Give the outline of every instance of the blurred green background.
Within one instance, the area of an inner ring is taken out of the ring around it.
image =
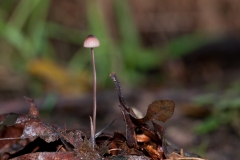
[[[138,88],[154,91],[164,88],[173,88],[186,90],[194,88],[200,92],[197,96],[186,97],[187,101],[192,104],[187,110],[195,109],[194,106],[211,106],[210,114],[203,113],[204,120],[195,127],[196,133],[203,134],[209,133],[222,126],[232,126],[235,134],[240,135],[239,118],[240,103],[239,99],[240,89],[239,73],[240,69],[239,61],[240,45],[239,35],[240,31],[240,23],[238,15],[240,14],[240,2],[233,0],[210,1],[204,0],[165,1],[161,0],[154,0],[150,1],[138,0],[127,1],[121,0],[106,0],[100,1],[92,0],[0,0],[0,101],[10,100],[27,95],[35,98],[47,95],[48,99],[44,102],[51,108],[55,101],[56,95],[67,96],[76,96],[91,92],[92,88],[92,73],[90,51],[82,46],[85,39],[89,34],[93,34],[100,40],[101,46],[95,49],[98,91],[113,89],[109,75],[112,71],[116,72],[122,83],[130,88]],[[191,112],[185,111],[186,116],[194,116]]]
[[[89,50],[82,47],[83,41],[88,34],[93,34],[101,41],[101,47],[96,48],[96,60],[98,83],[99,88],[106,88],[110,82],[108,76],[113,71],[123,78],[124,82],[132,86],[136,86],[144,84],[148,78],[150,78],[146,76],[147,72],[151,78],[158,80],[164,79],[165,75],[160,73],[160,68],[167,60],[184,55],[210,41],[220,32],[215,31],[209,35],[207,28],[190,24],[199,22],[194,17],[202,16],[201,10],[195,13],[192,2],[189,4],[184,2],[178,11],[173,10],[173,14],[166,10],[163,5],[169,5],[157,1],[148,3],[141,1],[141,3],[115,0],[106,2],[73,0],[72,1],[38,0],[33,1],[29,0],[20,1],[8,0],[0,0],[0,35],[1,40],[0,47],[1,81],[3,81],[0,91],[6,90],[5,98],[10,97],[24,90],[34,97],[39,96],[48,91],[67,95],[72,94],[77,94],[87,91],[91,85],[91,71]],[[178,15],[179,11],[183,12],[183,15]],[[152,72],[157,73],[151,77]]]

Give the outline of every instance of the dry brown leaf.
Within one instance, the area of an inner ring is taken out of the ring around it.
[[[171,100],[158,100],[151,103],[148,108],[147,113],[142,119],[139,119],[140,122],[145,123],[148,121],[155,120],[161,121],[164,122],[172,116],[174,112],[175,103]]]

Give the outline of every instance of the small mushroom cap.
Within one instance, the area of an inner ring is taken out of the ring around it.
[[[86,48],[94,48],[100,46],[100,42],[99,41],[95,36],[91,35],[89,35],[85,40],[83,46]]]

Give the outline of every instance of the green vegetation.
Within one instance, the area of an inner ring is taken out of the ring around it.
[[[193,103],[200,105],[206,105],[212,107],[212,114],[205,120],[199,125],[195,128],[196,132],[200,134],[203,134],[208,133],[217,129],[222,126],[230,126],[240,136],[239,123],[240,125],[238,118],[240,114],[240,98],[239,100],[240,88],[239,89],[240,84],[238,80],[229,86],[229,88],[222,93],[220,90],[218,94],[215,92],[216,93],[205,94],[201,96],[196,97],[193,101]]]
[[[83,87],[77,87],[80,92],[86,90],[85,86],[92,84],[86,80],[91,72],[89,68],[90,60],[90,56],[86,50],[82,50],[82,44],[85,37],[89,34],[93,34],[100,39],[101,47],[96,49],[96,64],[98,76],[98,87],[107,86],[109,82],[108,77],[112,70],[117,72],[119,76],[123,78],[124,83],[139,85],[146,80],[145,73],[152,68],[157,68],[166,60],[170,58],[178,57],[206,43],[205,37],[197,35],[188,35],[172,41],[161,49],[147,48],[142,48],[140,37],[137,28],[134,23],[128,2],[124,1],[114,1],[113,6],[119,33],[119,40],[113,39],[110,35],[110,31],[107,25],[106,15],[104,15],[104,10],[100,3],[94,0],[86,1],[86,14],[88,27],[84,30],[79,30],[64,26],[52,21],[48,20],[49,9],[51,4],[49,0],[24,0],[16,1],[11,0],[0,2],[0,53],[0,64],[18,73],[22,76],[28,79],[27,87],[29,88],[32,96],[42,95],[43,89],[43,82],[48,83],[52,86],[56,85],[56,88],[62,88],[55,91],[58,92],[68,93],[71,91],[75,93],[76,91],[67,87],[67,83],[73,83],[70,81],[85,83]],[[59,40],[69,44],[79,46],[79,50],[72,54],[68,60],[59,57],[51,41],[52,40]],[[69,79],[63,79],[66,75]]]

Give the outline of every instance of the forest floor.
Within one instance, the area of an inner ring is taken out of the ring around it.
[[[238,159],[240,155],[237,148],[240,148],[240,141],[239,137],[232,129],[227,126],[223,126],[210,133],[204,134],[197,134],[193,129],[206,117],[205,115],[193,116],[194,114],[189,115],[188,111],[184,108],[184,104],[188,103],[190,99],[199,94],[199,90],[191,90],[162,89],[158,91],[135,90],[131,90],[123,87],[123,95],[128,106],[129,107],[133,107],[138,110],[140,115],[145,115],[148,106],[153,100],[170,99],[175,102],[175,110],[173,115],[166,123],[162,124],[165,129],[167,139],[177,148],[183,148],[185,151],[198,153],[202,158],[223,160],[228,159]],[[41,112],[43,101],[44,103],[44,98],[36,99],[36,103],[40,111],[41,120],[49,124],[54,124],[57,126],[65,127],[69,129],[79,129],[90,135],[90,125],[89,118],[92,114],[92,94],[87,94],[79,97],[59,97],[56,101],[55,106],[51,113]],[[111,133],[116,130],[118,131],[125,132],[125,124],[118,106],[118,100],[116,90],[99,92],[97,102],[98,106],[97,113],[97,131],[101,130],[113,120],[116,119],[115,122],[104,132]],[[6,101],[0,103],[1,109],[1,114],[13,112],[18,113],[27,113],[30,105],[26,103],[24,99],[17,99],[19,100]],[[191,110],[191,105],[187,108]]]

